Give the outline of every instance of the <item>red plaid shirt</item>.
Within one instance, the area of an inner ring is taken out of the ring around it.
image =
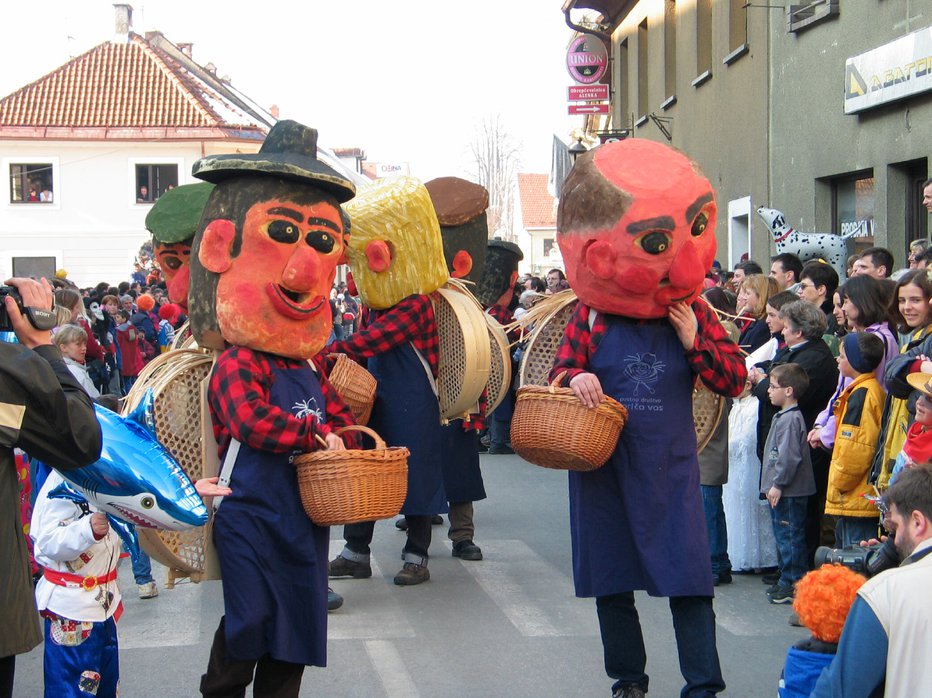
[[[326,350],[331,353],[343,353],[360,363],[365,359],[377,356],[411,341],[427,361],[435,379],[438,375],[439,357],[439,338],[433,306],[428,295],[410,295],[389,309],[378,311],[366,308],[362,314],[359,330],[348,338],[331,343]]]
[[[258,450],[279,453],[285,453],[295,450],[309,452],[322,448],[315,436],[324,437],[338,428],[356,423],[351,411],[322,372],[317,372],[326,405],[327,423],[321,425],[313,414],[300,418],[296,417],[289,411],[269,403],[273,378],[272,365],[285,369],[297,368],[306,362],[233,346],[219,356],[210,379],[208,399],[214,434],[223,457],[232,437]],[[358,435],[348,433],[342,437],[348,448],[360,448]]]
[[[689,365],[711,391],[722,395],[735,397],[744,390],[747,373],[744,359],[738,345],[732,341],[709,305],[703,302],[694,302],[691,307],[697,317],[698,325],[694,347],[684,352]],[[564,369],[568,372],[562,383],[567,386],[573,377],[585,371],[607,329],[607,322],[603,313],[598,313],[591,329],[588,321],[589,307],[579,301],[566,328],[563,339],[558,349],[554,366],[550,373],[550,381]]]
[[[514,322],[514,314],[509,308],[499,305],[489,306],[486,312],[499,322],[498,323],[503,326]],[[521,339],[521,333],[520,329],[513,329],[508,334],[508,338],[510,342],[515,342]]]

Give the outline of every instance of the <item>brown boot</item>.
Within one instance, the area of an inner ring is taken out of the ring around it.
[[[428,568],[423,565],[419,565],[415,563],[407,562],[403,565],[402,569],[394,578],[395,585],[417,585],[429,580],[430,576]]]

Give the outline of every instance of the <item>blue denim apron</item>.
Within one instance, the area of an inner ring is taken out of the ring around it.
[[[293,454],[258,451],[242,443],[231,477],[232,494],[224,498],[215,518],[213,534],[222,572],[225,613],[226,642],[229,660],[255,660],[267,654],[277,660],[299,664],[326,666],[327,594],[329,527],[317,527],[306,515],[300,502]],[[306,364],[292,369],[272,368],[273,377],[270,402],[300,417],[313,410],[321,421],[326,421],[326,405],[316,374]]]
[[[409,448],[407,494],[401,513],[407,515],[430,515],[448,511],[441,468],[442,448],[439,403],[422,362],[413,346],[408,342],[368,360],[368,369],[377,381],[376,395],[369,426],[381,436],[389,446],[404,446]]]
[[[605,316],[609,326],[587,368],[599,378],[604,392],[620,401],[630,414],[613,455],[601,469],[587,473],[569,472],[570,514],[576,596],[595,597],[642,589],[655,596],[713,595],[708,541],[701,498],[692,405],[693,375],[673,326],[666,320],[641,322],[616,316]]]
[[[486,494],[479,461],[479,438],[476,430],[464,431],[462,420],[457,419],[442,427],[443,451],[441,459],[444,485],[448,501],[452,503],[479,501],[486,498]]]

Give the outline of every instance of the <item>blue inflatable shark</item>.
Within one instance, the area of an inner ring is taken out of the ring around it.
[[[58,471],[70,486],[101,511],[134,525],[168,530],[180,530],[206,525],[209,513],[190,480],[172,456],[140,422],[151,424],[151,393],[144,402],[147,406],[136,410],[131,417],[123,417],[96,404],[95,409],[102,430],[103,444],[100,460],[79,470]]]

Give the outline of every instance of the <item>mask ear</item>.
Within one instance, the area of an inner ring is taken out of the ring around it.
[[[232,221],[225,219],[217,219],[210,222],[204,230],[201,239],[198,255],[199,260],[206,270],[219,274],[226,272],[232,264],[231,250],[235,234],[235,226]]]
[[[382,240],[375,240],[370,242],[366,245],[365,254],[367,258],[368,266],[371,271],[378,273],[382,272],[388,269],[391,264],[391,250],[388,244]]]

